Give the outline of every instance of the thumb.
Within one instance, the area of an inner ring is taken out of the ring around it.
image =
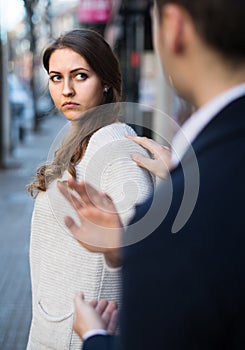
[[[85,297],[83,293],[80,292],[76,293],[76,294],[74,298],[74,302],[75,306],[79,306],[83,305],[85,301]]]

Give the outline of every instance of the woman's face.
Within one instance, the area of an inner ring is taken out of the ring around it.
[[[99,77],[91,68],[83,57],[71,49],[64,48],[55,50],[52,54],[49,61],[49,88],[51,96],[58,110],[69,120],[74,120],[80,117],[82,113],[93,107],[100,105],[103,98],[103,90],[104,88]]]

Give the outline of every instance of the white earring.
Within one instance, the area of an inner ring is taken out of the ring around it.
[[[107,93],[109,88],[106,86],[105,86],[103,91],[106,93]]]

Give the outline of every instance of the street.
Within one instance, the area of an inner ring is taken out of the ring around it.
[[[51,144],[57,134],[65,123],[65,121],[58,117],[47,117],[41,124],[41,131],[37,134],[30,133],[26,138],[24,144],[20,145],[16,148],[14,156],[16,163],[20,163],[20,167],[4,170],[0,170],[0,207],[1,219],[0,252],[1,261],[0,268],[0,350],[25,350],[28,338],[29,329],[31,318],[31,294],[29,264],[29,245],[31,216],[34,201],[26,191],[25,187],[31,180],[34,176],[37,166],[47,160],[47,155]]]

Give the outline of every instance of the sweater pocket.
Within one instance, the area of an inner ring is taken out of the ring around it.
[[[38,303],[38,310],[41,316],[48,320],[50,322],[61,322],[66,320],[72,317],[73,316],[73,312],[71,311],[66,314],[60,315],[55,316],[50,314],[47,312],[42,304],[41,300],[39,300]]]
[[[62,350],[66,350],[71,349],[70,345],[71,343],[73,332],[73,310],[65,314],[60,313],[59,314],[57,310],[57,315],[51,314],[48,310],[48,306],[43,304],[41,299],[39,299],[37,304],[35,310],[33,310],[33,318],[30,337],[29,342],[28,350],[42,350],[47,349]],[[80,344],[77,349],[73,348],[72,350],[80,350],[81,346]]]

